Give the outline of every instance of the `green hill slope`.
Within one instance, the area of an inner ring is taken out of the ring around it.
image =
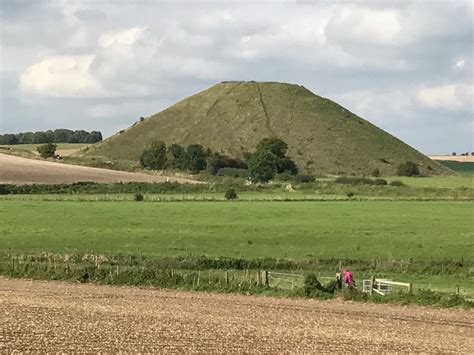
[[[417,162],[423,175],[452,174],[449,169],[430,159],[404,143],[332,101],[318,96],[301,86],[288,84],[268,82],[223,82],[183,100],[163,111],[135,124],[129,128],[90,148],[85,154],[90,157],[100,157],[115,161],[123,160],[136,161],[145,147],[155,140],[161,140],[168,144],[175,143],[183,145],[198,143],[207,148],[233,156],[242,157],[244,152],[253,150],[261,139],[267,137],[275,137],[283,139],[289,145],[289,155],[297,164],[301,171],[316,174],[352,174],[356,175],[369,174],[377,168],[384,175],[394,175],[398,164],[408,160]]]

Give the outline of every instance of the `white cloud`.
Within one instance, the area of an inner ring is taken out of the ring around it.
[[[401,38],[402,27],[397,12],[391,9],[381,9],[383,10],[355,7],[344,7],[336,9],[334,15],[329,22],[326,29],[328,36],[338,41],[345,42],[359,42],[365,45],[371,44],[382,45],[387,45],[393,43]]]
[[[27,68],[20,77],[20,88],[23,93],[37,95],[43,97],[52,97],[81,98],[102,96],[106,94],[100,83],[89,73],[89,67],[93,59],[92,55],[81,55],[79,56],[48,56],[44,58],[39,62]]]
[[[465,65],[465,60],[463,59],[458,61],[457,61],[455,65],[455,68],[462,69]]]
[[[461,83],[444,85],[419,89],[418,96],[419,101],[424,105],[430,108],[437,108],[451,110],[456,110],[460,109],[473,111],[474,97],[474,85]]]

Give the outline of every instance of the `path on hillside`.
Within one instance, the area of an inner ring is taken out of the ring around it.
[[[82,181],[91,181],[99,183],[128,182],[163,182],[168,181],[172,182],[189,183],[196,182],[187,179],[154,175],[142,173],[136,173],[80,166],[62,163],[51,162],[42,160],[29,159],[0,153],[0,183],[22,184],[41,183],[48,184],[71,183]]]
[[[474,348],[474,323],[472,311],[439,309],[413,306],[399,306],[336,301],[323,301],[177,291],[143,288],[4,279],[0,277],[0,352],[26,351],[51,352],[156,352],[163,351],[183,353],[196,352],[206,353],[213,352],[326,352],[335,351],[385,352],[471,352]]]

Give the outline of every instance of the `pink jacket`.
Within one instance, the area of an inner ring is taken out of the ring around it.
[[[353,283],[353,276],[352,272],[351,272],[347,270],[344,273],[344,282],[349,285]]]

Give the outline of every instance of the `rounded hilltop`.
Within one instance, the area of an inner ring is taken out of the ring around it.
[[[312,174],[357,175],[371,174],[376,168],[383,175],[395,175],[398,165],[407,161],[415,161],[423,175],[440,175],[451,174],[450,170],[430,159],[405,143],[332,101],[317,95],[302,86],[277,82],[225,81],[182,100],[168,108],[139,122],[89,149],[85,154],[92,157],[100,157],[115,161],[138,161],[141,152],[154,141],[162,141],[168,144],[176,143],[182,145],[197,143],[212,150],[236,157],[243,157],[245,152],[251,152],[263,138],[274,137],[284,140],[289,146],[288,154],[296,163],[300,171]]]

